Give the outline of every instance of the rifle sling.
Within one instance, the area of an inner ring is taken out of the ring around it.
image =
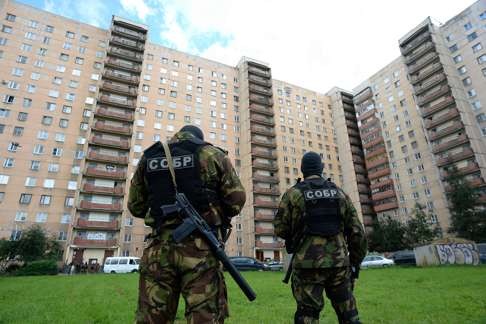
[[[174,189],[176,193],[178,192],[174,168],[173,167],[173,160],[171,154],[170,149],[167,143],[166,142],[162,142],[163,148],[167,159],[169,171],[170,171],[172,180],[174,187]]]

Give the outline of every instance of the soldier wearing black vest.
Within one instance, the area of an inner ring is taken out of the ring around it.
[[[128,205],[129,210],[135,217],[144,218],[145,224],[154,228],[148,239],[148,246],[144,251],[140,268],[139,299],[136,317],[137,323],[174,323],[180,293],[186,301],[185,315],[188,323],[223,323],[228,314],[224,278],[218,261],[212,254],[207,245],[196,232],[177,245],[171,237],[173,230],[183,222],[178,216],[161,221],[161,206],[173,204],[175,191],[170,174],[168,162],[162,143],[158,142],[145,150],[131,182]],[[229,225],[231,218],[239,213],[245,201],[245,192],[227,155],[224,151],[204,141],[202,130],[194,126],[184,126],[168,143],[173,162],[178,191],[184,193],[194,207],[222,239],[225,234],[224,228]]]
[[[288,190],[283,196],[279,205],[279,209],[274,221],[275,233],[286,241],[286,248],[289,253],[293,253],[292,268],[292,291],[297,303],[297,308],[294,319],[294,323],[318,323],[320,313],[324,306],[323,292],[325,291],[337,315],[339,323],[360,323],[355,300],[353,295],[351,277],[351,267],[358,268],[367,251],[367,244],[363,227],[349,198],[343,191],[330,181],[322,177],[323,166],[320,156],[314,152],[308,152],[302,157],[301,170],[305,179]]]

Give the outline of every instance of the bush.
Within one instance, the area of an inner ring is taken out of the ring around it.
[[[38,261],[33,261],[24,266],[14,273],[14,275],[22,276],[33,275],[56,275],[58,272],[57,264],[55,260],[40,260]]]

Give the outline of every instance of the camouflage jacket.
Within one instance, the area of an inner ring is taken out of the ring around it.
[[[199,154],[200,172],[202,179],[205,184],[212,183],[219,189],[218,195],[220,198],[219,205],[210,205],[210,210],[202,216],[210,223],[214,225],[220,225],[224,222],[229,222],[230,218],[240,213],[246,198],[244,189],[232,165],[230,160],[224,151],[214,146],[208,145],[201,149]],[[134,217],[144,218],[146,226],[153,226],[155,222],[149,211],[148,193],[145,168],[146,160],[143,155],[132,178],[129,191],[128,204],[128,208]],[[168,143],[173,143],[192,138],[193,134],[186,132],[178,132]],[[174,219],[165,223],[167,225],[179,222],[181,220]]]
[[[300,231],[303,231],[303,219],[305,207],[304,197],[301,192],[297,188],[293,187],[285,192],[280,202],[278,211],[274,220],[275,234],[289,242],[293,242],[298,247],[294,257],[293,266],[296,268],[324,268],[348,266],[349,265],[359,265],[366,254],[367,250],[367,242],[362,224],[359,219],[350,199],[339,187],[338,191],[341,197],[340,205],[342,220],[342,230],[338,235],[329,237],[314,236],[310,235],[302,237],[301,242],[295,242],[301,234]]]

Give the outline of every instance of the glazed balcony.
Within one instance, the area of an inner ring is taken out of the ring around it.
[[[433,146],[432,151],[435,154],[445,151],[452,148],[469,142],[468,137],[464,134],[460,134],[456,139],[450,140],[444,143],[441,143],[437,145]]]
[[[351,137],[360,138],[360,135],[358,130],[352,128],[348,128],[350,129],[347,129],[348,135]]]
[[[274,219],[274,215],[272,214],[268,214],[259,212],[255,212],[254,217],[255,220],[258,221],[273,221]]]
[[[248,72],[252,74],[270,79],[271,79],[271,74],[270,70],[267,70],[261,69],[251,65],[248,65]]]
[[[444,100],[434,105],[429,107],[425,107],[421,109],[421,113],[422,117],[426,118],[433,114],[446,108],[454,104],[455,102],[454,98],[452,96],[448,96],[444,98]]]
[[[365,164],[365,160],[361,157],[363,156],[355,155],[353,153],[352,158],[352,160],[355,165],[362,165],[364,166]]]
[[[358,188],[358,192],[359,194],[363,194],[367,195],[371,193],[370,190],[369,186],[367,185],[362,184],[358,184],[357,186]]]
[[[249,108],[249,110],[254,112],[263,114],[269,116],[273,116],[274,114],[273,108],[271,107],[267,107],[267,106],[254,103],[250,103]]]
[[[263,78],[257,75],[250,74],[248,77],[250,82],[258,84],[263,86],[270,87],[272,86],[272,81],[265,78]]]
[[[353,137],[349,137],[349,141],[351,145],[360,146],[361,146],[361,140],[359,138]]]
[[[107,203],[97,203],[86,200],[81,200],[79,205],[79,209],[88,210],[96,210],[112,212],[121,212],[123,211],[121,202]]]
[[[258,198],[257,197],[254,201],[254,206],[256,207],[273,208],[278,208],[279,203],[276,201],[268,201],[262,200]]]
[[[348,106],[350,106],[353,110],[354,112],[354,104],[353,97],[350,97],[346,95],[343,95],[343,93],[341,93],[342,102],[346,104],[348,104]],[[344,106],[346,106],[345,104]]]
[[[145,41],[147,36],[143,33],[139,32],[126,28],[120,26],[114,25],[111,30],[112,35],[113,34],[117,34],[126,37],[141,41]]]
[[[253,161],[252,166],[253,168],[265,170],[272,171],[278,171],[278,165],[275,163],[264,163]]]
[[[372,194],[372,200],[374,201],[378,201],[389,198],[396,197],[396,194],[393,188],[388,190]]]
[[[371,214],[367,214],[363,213],[363,225],[367,227],[372,227],[374,223],[374,212]]]
[[[425,120],[425,128],[429,130],[437,126],[456,118],[460,116],[460,114],[457,108],[452,108],[446,113],[436,118],[430,119]],[[462,125],[461,121],[459,123]]]
[[[370,87],[368,87],[356,95],[354,96],[353,100],[355,105],[358,105],[373,97],[373,95],[372,91]]]
[[[411,75],[417,72],[429,64],[433,62],[439,58],[438,54],[435,52],[431,52],[426,55],[419,60],[418,60],[413,64],[408,66],[408,73]]]
[[[127,140],[119,139],[121,140],[114,140],[106,139],[100,136],[91,136],[91,143],[97,145],[110,147],[127,150],[130,149],[130,142]]]
[[[388,159],[385,155],[385,157],[379,158],[375,160],[366,162],[366,166],[368,170],[379,166],[382,165],[388,165]]]
[[[363,151],[362,149],[356,146],[352,146],[351,149],[352,154],[355,155],[363,157],[364,156]]]
[[[130,126],[126,125],[121,126],[107,124],[101,121],[96,121],[93,128],[95,130],[112,133],[122,134],[126,135],[130,135],[132,134],[132,130]]]
[[[264,228],[259,226],[255,226],[255,234],[260,235],[268,235],[273,236],[274,234],[274,230],[271,228]]]
[[[465,148],[461,151],[456,153],[452,153],[448,154],[445,156],[436,160],[436,163],[438,167],[442,167],[456,162],[464,160],[469,158],[474,157],[474,153],[472,149],[470,148]]]
[[[133,122],[134,118],[134,113],[131,111],[127,111],[123,112],[118,110],[114,110],[103,106],[98,106],[96,110],[95,111],[95,116],[97,116],[112,119],[123,121]]]
[[[264,188],[256,186],[253,187],[253,192],[259,194],[271,195],[275,196],[279,196],[280,194],[280,192],[278,188]]]
[[[276,143],[275,139],[262,139],[254,137],[251,137],[251,143],[258,145],[267,147],[274,148],[276,147]]]
[[[265,176],[261,175],[253,174],[252,178],[256,181],[270,183],[275,183],[273,184],[279,183],[279,178],[276,176]]]
[[[410,82],[411,80],[412,85],[415,85],[420,82],[428,78],[433,75],[433,74],[443,70],[443,66],[440,61],[437,62],[428,66],[415,75],[411,75]]]
[[[454,121],[451,125],[439,131],[433,132],[429,132],[429,137],[430,141],[434,141],[438,139],[456,132],[464,130],[464,125],[459,121]]]
[[[364,128],[365,129],[361,128],[360,130],[361,138],[366,141],[368,138],[372,137],[381,136],[382,129],[378,126],[379,127],[368,128],[370,129]]]
[[[252,133],[262,135],[272,137],[276,137],[274,129],[270,127],[266,127],[258,125],[252,124],[254,125],[251,125],[250,129]]]
[[[101,95],[99,99],[98,98],[98,102],[124,108],[135,109],[136,107],[136,100],[126,99],[121,99],[117,98],[107,95]]]
[[[253,101],[255,103],[269,106],[273,106],[273,100],[269,97],[268,97],[261,95],[251,94],[249,95],[250,105]]]
[[[356,114],[356,112],[352,102],[352,100],[351,99],[351,103],[348,104],[348,103],[343,100],[343,109],[344,111],[349,113]]]
[[[359,194],[359,199],[360,203],[369,204],[373,203],[372,202],[372,201],[369,196],[369,194],[364,193],[360,193],[362,194]]]
[[[265,243],[261,241],[257,240],[256,239],[255,244],[256,248],[261,249],[280,249],[284,247],[284,243],[283,242],[279,242]]]
[[[276,125],[275,124],[274,119],[269,117],[262,116],[254,114],[251,114],[250,117],[250,121],[265,125],[272,126]]]
[[[273,96],[273,92],[272,92],[271,88],[266,88],[261,86],[250,84],[249,87],[250,92],[252,92],[265,95],[270,97]]]
[[[100,89],[109,92],[125,95],[136,97],[138,93],[137,87],[134,87],[123,84],[114,83],[110,81],[105,81],[101,84]]]
[[[365,214],[374,214],[374,210],[373,209],[370,205],[366,204],[362,204],[361,207],[362,213]]]
[[[366,143],[362,143],[364,144],[362,145],[364,149],[368,149],[379,144],[384,143],[384,138],[381,136],[380,136]]]
[[[429,102],[430,102],[446,94],[450,93],[450,91],[451,91],[449,86],[444,84],[437,89],[436,89],[421,96],[417,97],[417,105],[422,106]]]
[[[391,171],[389,167],[385,167],[385,168],[375,171],[368,171],[368,178],[371,180],[376,179],[381,177],[386,176],[391,174]]]
[[[467,183],[473,188],[476,188],[483,187],[485,184],[483,179],[479,177],[477,177],[473,179],[467,179]],[[452,191],[452,187],[450,185],[446,185],[444,188],[446,192],[450,192]]]
[[[376,111],[377,113],[376,108],[374,108],[367,111],[360,114],[359,113],[358,120],[362,121],[376,115]]]
[[[365,156],[367,160],[371,159],[375,157],[386,153],[386,149],[384,145],[380,147],[378,146],[371,149],[367,150]],[[368,166],[368,161],[367,164]]]
[[[117,69],[121,69],[139,74],[140,73],[142,69],[140,64],[130,62],[121,60],[114,58],[108,58],[105,62],[105,66],[108,66]]]
[[[104,78],[116,81],[123,82],[131,84],[138,85],[140,80],[138,76],[132,75],[127,75],[123,73],[120,73],[114,70],[106,69],[103,72],[103,78]]]
[[[128,164],[128,156],[115,156],[104,154],[99,153],[94,151],[89,151],[87,157],[90,160],[102,162],[106,162],[120,164]]]
[[[145,47],[144,43],[135,41],[135,40],[123,38],[123,37],[116,36],[112,36],[110,39],[110,43],[111,43],[117,46],[121,46],[131,50],[134,50],[143,52]]]
[[[104,230],[118,230],[119,228],[119,224],[118,220],[106,221],[90,221],[86,219],[80,218],[78,218],[75,227],[79,229],[83,229]]]
[[[277,158],[277,154],[276,151],[272,150],[272,151],[263,150],[256,148],[252,148],[252,150],[251,152],[253,156],[265,158],[270,159],[275,159]]]
[[[140,62],[140,64],[143,60],[143,54],[124,49],[117,47],[110,46],[109,48],[108,46],[108,54],[125,59],[131,60],[133,61]]]
[[[417,59],[421,57],[427,53],[435,50],[435,48],[434,44],[430,41],[428,41],[421,46],[415,49],[415,51],[406,56],[405,57],[405,62],[407,65],[412,63],[416,61]]]
[[[462,175],[466,175],[478,172],[480,171],[479,165],[475,162],[470,161],[466,166],[462,167],[457,169],[458,174]],[[449,176],[450,174],[449,172],[445,170],[441,170],[441,172],[440,173],[443,180]]]
[[[400,47],[400,52],[401,50],[402,55],[406,56],[416,48],[425,42],[431,40],[431,34],[428,30],[418,36],[403,47]]]
[[[359,129],[358,126],[357,122],[354,120],[350,120],[346,119],[346,124],[349,129],[353,129],[357,130]]]
[[[351,120],[349,121],[357,122],[357,118],[355,114],[354,113],[346,112],[344,114],[346,120]]]
[[[360,184],[369,185],[370,182],[369,182],[368,178],[361,174],[357,174],[356,177],[357,183]]]
[[[388,210],[397,209],[398,207],[398,202],[394,201],[395,202],[390,202],[374,206],[374,209],[376,213],[383,212]]]
[[[388,186],[393,186],[393,180],[391,179],[387,179],[382,181],[369,185],[371,190],[378,188],[382,188]]]
[[[446,80],[446,78],[445,74],[441,73],[427,79],[419,85],[415,86],[414,89],[416,95],[418,96],[434,86]]]
[[[355,166],[354,164],[354,169],[356,173],[361,174],[366,174],[367,170],[361,165],[360,164],[356,164]]]
[[[108,187],[105,187],[97,186],[91,183],[84,183],[82,187],[82,191],[86,193],[103,194],[122,196],[124,195],[124,187],[122,186],[116,186],[112,188]]]
[[[109,179],[126,179],[127,176],[126,171],[121,170],[117,171],[113,171],[103,170],[92,167],[87,167],[84,173],[86,175],[84,176],[97,177]],[[95,152],[90,152],[93,153]]]
[[[117,243],[116,239],[106,240],[95,240],[87,239],[79,237],[75,237],[73,240],[73,245],[75,245],[79,247],[94,248],[101,248],[116,247]]]

